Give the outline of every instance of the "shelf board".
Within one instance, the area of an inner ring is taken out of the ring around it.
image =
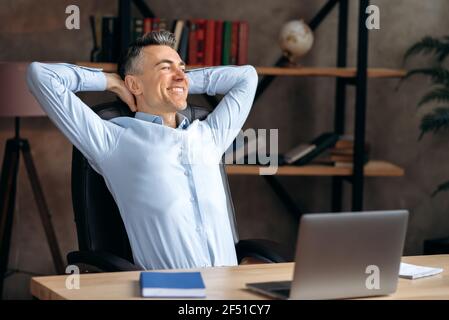
[[[333,77],[352,78],[356,77],[356,68],[346,68],[324,67],[293,67],[289,68],[269,67],[257,67],[257,72],[261,75],[291,76],[303,76],[326,77]],[[406,75],[406,70],[401,70],[382,68],[368,68],[367,74],[369,78],[400,78]]]
[[[303,166],[279,166],[276,175],[295,176],[348,176],[352,175],[352,167],[338,167],[315,164]],[[404,169],[398,166],[388,162],[375,160],[371,160],[365,165],[364,172],[366,177],[400,177],[404,175]],[[226,172],[230,175],[260,175],[259,170],[260,166],[254,165],[226,165]]]
[[[356,75],[356,68],[311,67],[293,67],[289,68],[285,67],[284,68],[274,67],[255,67],[259,75],[288,76],[298,76],[327,77],[331,77],[354,78]],[[368,78],[400,78],[406,75],[406,70],[400,70],[381,68],[368,68]],[[106,72],[116,72],[117,67],[115,63],[104,63],[82,62],[75,62],[75,64],[90,67],[101,68]],[[194,66],[187,66],[188,69],[194,68]]]

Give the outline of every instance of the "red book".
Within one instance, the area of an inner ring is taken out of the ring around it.
[[[221,20],[217,20],[219,21],[215,21],[215,32],[214,59],[214,65],[221,65],[222,63],[222,51],[223,31],[223,21]]]
[[[206,64],[205,63],[205,38],[206,24],[206,20],[202,19],[197,19],[195,22],[197,27],[196,30],[197,50],[196,49],[197,60],[197,64],[202,65]]]
[[[238,49],[238,53],[237,64],[240,65],[244,65],[248,64],[248,33],[249,29],[248,24],[246,21],[242,21],[239,25],[239,32]]]
[[[214,65],[214,60],[215,38],[215,21],[213,20],[207,20],[206,23],[205,47],[205,55],[204,64],[208,66],[210,66]]]
[[[150,18],[144,18],[144,22],[143,33],[144,34],[148,33],[152,31],[152,19]]]
[[[238,51],[239,29],[239,22],[237,21],[233,21],[232,24],[231,43],[230,60],[230,64],[232,65],[237,65]]]
[[[197,49],[197,42],[196,31],[197,27],[195,22],[194,20],[190,20],[189,22],[190,26],[189,34],[188,53],[188,64],[192,65],[196,65],[198,64],[197,59],[197,53],[196,55]]]

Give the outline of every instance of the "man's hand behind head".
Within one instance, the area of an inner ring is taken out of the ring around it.
[[[123,81],[118,74],[112,73],[105,73],[107,81],[107,90],[112,92],[118,95],[121,100],[126,103],[132,112],[136,112],[137,110],[136,103],[134,95],[130,92]]]

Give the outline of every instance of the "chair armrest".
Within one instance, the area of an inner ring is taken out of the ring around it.
[[[271,263],[289,262],[293,261],[293,255],[292,250],[290,250],[286,247],[272,241],[263,239],[250,239],[246,240],[240,240],[236,245],[236,251],[239,264],[244,257],[250,257],[254,258]]]
[[[141,270],[141,269],[127,260],[124,259],[110,253],[102,251],[76,251],[74,252],[70,252],[67,256],[67,260],[69,265],[76,265],[80,267],[82,272],[106,272],[129,271],[137,271]]]

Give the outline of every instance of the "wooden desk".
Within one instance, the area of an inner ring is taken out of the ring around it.
[[[139,272],[118,272],[116,273],[82,274],[80,280],[80,290],[74,289],[70,290],[65,287],[66,276],[33,277],[31,281],[31,292],[33,296],[40,299],[140,299]],[[253,282],[291,280],[293,273],[293,263],[283,263],[279,264],[270,264],[248,265],[233,267],[224,267],[200,269],[207,289],[207,299],[264,299],[265,297],[246,290],[245,283]],[[401,261],[413,264],[445,268],[443,273],[435,276],[413,280],[399,279],[397,292],[391,296],[379,297],[375,299],[449,299],[449,255],[436,255],[432,256],[424,256],[404,257]]]

